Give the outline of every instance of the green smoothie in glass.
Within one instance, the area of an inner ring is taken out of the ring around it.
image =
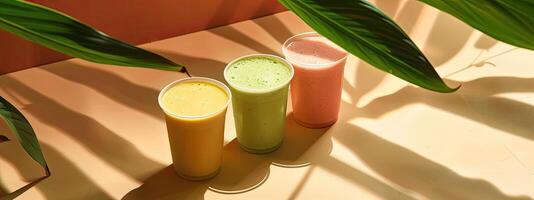
[[[283,138],[283,132],[285,123],[288,92],[289,83],[293,75],[293,69],[291,65],[282,58],[276,56],[264,54],[254,54],[235,59],[226,66],[224,73],[224,78],[229,84],[232,95],[232,102],[238,142],[242,148],[251,153],[268,153],[274,151],[281,145]]]

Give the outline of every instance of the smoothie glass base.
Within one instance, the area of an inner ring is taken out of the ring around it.
[[[307,123],[299,120],[295,118],[294,117],[295,122],[300,125],[307,128],[317,129],[329,127],[336,123],[338,119],[336,118],[335,120],[325,123],[317,124]]]
[[[176,170],[178,169],[175,169],[176,174],[180,177],[187,180],[192,181],[202,181],[210,179],[214,177],[219,174],[220,170],[220,168],[217,169],[217,170],[212,173],[209,174],[204,176],[189,176],[181,173]]]
[[[283,141],[281,142],[275,146],[267,149],[252,149],[245,146],[238,142],[241,149],[242,149],[247,152],[255,154],[265,154],[273,152],[280,148],[283,142]]]

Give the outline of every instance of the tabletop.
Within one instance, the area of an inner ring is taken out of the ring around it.
[[[256,155],[243,152],[236,143],[231,106],[227,113],[222,171],[210,181],[191,182],[178,178],[173,171],[163,114],[156,103],[159,90],[172,81],[185,77],[180,73],[147,69],[111,66],[91,63],[77,59],[62,61],[0,76],[0,94],[20,109],[32,124],[38,136],[52,175],[20,194],[21,199],[300,199],[534,199],[534,58],[534,52],[495,41],[448,15],[414,1],[409,1],[397,7],[387,5],[385,9],[411,36],[450,86],[463,85],[456,93],[444,94],[424,90],[378,70],[354,57],[350,57],[345,68],[340,119],[334,126],[322,129],[305,129],[293,121],[289,104],[284,143],[280,149],[270,154]],[[289,11],[278,14],[150,43],[141,46],[187,66],[193,76],[202,76],[223,80],[222,71],[226,63],[237,57],[254,53],[281,54],[281,45],[289,36],[312,30]],[[10,193],[43,176],[44,172],[23,150],[16,141],[0,143],[0,195]],[[0,124],[0,133],[13,137],[4,124]]]

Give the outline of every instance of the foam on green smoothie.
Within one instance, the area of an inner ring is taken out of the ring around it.
[[[276,87],[282,85],[287,82],[291,75],[289,67],[287,64],[273,58],[258,56],[256,57],[248,57],[235,62],[227,69],[226,74],[227,81],[242,88],[257,89],[267,89]]]

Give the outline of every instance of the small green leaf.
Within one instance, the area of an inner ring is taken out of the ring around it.
[[[450,14],[463,21],[473,27],[496,39],[510,44],[516,46],[528,49],[534,50],[534,1],[530,0],[419,0],[425,3]]]
[[[9,128],[14,134],[19,142],[27,153],[37,162],[41,165],[46,172],[46,176],[50,176],[50,171],[48,167],[39,144],[37,137],[35,134],[33,129],[30,124],[20,111],[18,111],[15,107],[2,97],[0,95],[0,118],[4,120]]]
[[[278,0],[284,5],[291,10],[316,31],[349,52],[377,68],[424,88],[439,92],[454,92],[457,88],[449,88],[439,76],[427,59],[413,42],[403,31],[399,26],[388,17],[368,2],[363,0]]]
[[[126,66],[144,67],[165,70],[185,72],[185,68],[159,55],[131,45],[112,38],[93,28],[57,11],[35,4],[18,0],[0,0],[0,28],[26,39],[44,46],[71,56],[98,63]]]

